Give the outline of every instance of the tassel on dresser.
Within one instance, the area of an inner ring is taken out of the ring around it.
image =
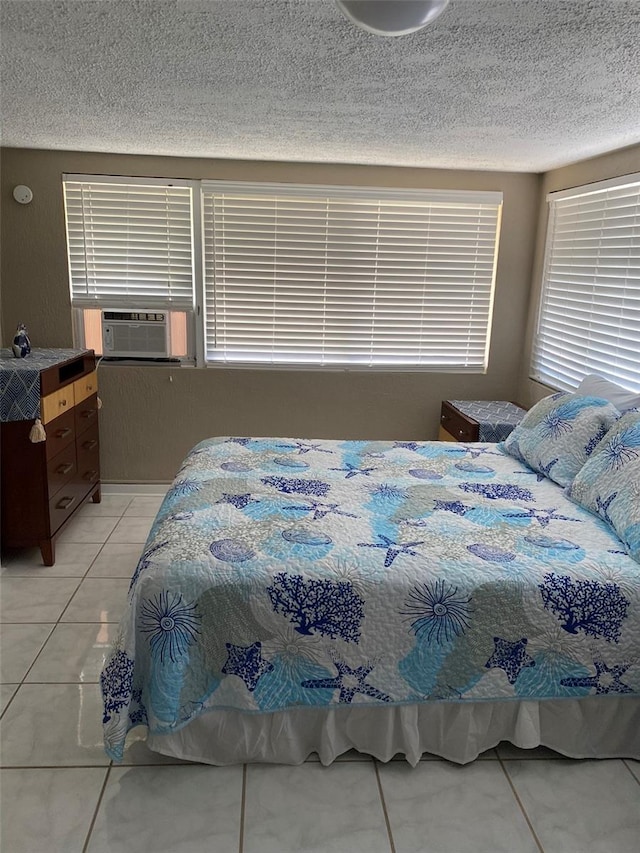
[[[36,417],[34,424],[31,429],[29,434],[29,438],[32,443],[37,443],[46,441],[46,432],[44,427],[40,419]]]

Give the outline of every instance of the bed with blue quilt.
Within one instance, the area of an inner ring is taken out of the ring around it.
[[[217,764],[256,760],[298,763],[315,751],[326,764],[351,747],[387,760],[400,751],[414,764],[425,750],[464,763],[505,738],[529,747],[541,742],[573,756],[640,756],[640,565],[606,519],[576,503],[564,487],[523,461],[520,446],[406,441],[352,441],[224,437],[203,441],[188,454],[160,509],[131,582],[128,610],[102,676],[105,746],[112,759],[121,759],[128,729],[147,725],[149,747],[170,755]]]

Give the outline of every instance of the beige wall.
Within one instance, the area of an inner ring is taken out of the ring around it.
[[[486,375],[430,373],[290,371],[101,366],[99,378],[104,406],[101,416],[103,478],[107,481],[153,482],[171,480],[187,450],[200,439],[219,434],[281,435],[315,437],[435,439],[442,398],[517,399],[539,199],[538,175],[379,167],[206,160],[12,149],[2,150],[2,297],[4,341],[8,340],[19,320],[27,324],[34,346],[70,346],[72,339],[61,183],[62,173],[73,173],[276,181],[444,189],[497,190],[505,194],[489,368]],[[22,182],[33,189],[34,201],[26,207],[12,201],[12,187]]]
[[[543,270],[544,254],[548,216],[547,194],[553,192],[625,175],[640,172],[640,145],[636,145],[548,172],[542,176],[537,232],[526,337],[526,343],[522,365],[522,376],[517,396],[522,403],[529,406],[550,393],[549,388],[529,378],[530,356],[536,325]]]

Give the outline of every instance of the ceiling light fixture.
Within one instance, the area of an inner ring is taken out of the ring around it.
[[[430,23],[442,13],[450,0],[335,0],[344,15],[361,28],[371,33],[386,36],[399,36],[415,32]]]

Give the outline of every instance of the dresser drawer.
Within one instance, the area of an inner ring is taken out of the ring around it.
[[[97,393],[91,396],[86,398],[79,403],[76,400],[75,415],[75,426],[76,434],[79,435],[90,427],[97,425],[98,419],[98,412]]]
[[[97,371],[93,371],[93,372],[77,380],[73,384],[76,405],[87,398],[97,393],[98,384],[97,383]]]
[[[42,398],[41,405],[41,420],[44,425],[55,419],[65,412],[73,409],[75,404],[74,389],[72,383]]]
[[[71,444],[54,457],[47,462],[47,478],[49,499],[52,499],[65,484],[73,479],[77,472],[76,461],[76,451],[75,444]]]
[[[454,440],[465,442],[474,442],[478,441],[479,429],[478,423],[471,420],[466,417],[454,407],[450,405],[446,400],[442,402],[440,425]]]
[[[77,508],[80,504],[87,491],[75,482],[69,482],[64,485],[49,502],[49,510],[50,528],[51,534],[55,533],[66,520]]]
[[[47,437],[45,443],[47,460],[51,459],[59,453],[66,447],[75,442],[76,429],[75,426],[75,410],[71,409],[48,423],[46,430]]]
[[[100,465],[99,464],[99,440],[98,425],[96,424],[81,435],[77,437],[76,447],[77,461],[77,474],[76,481],[85,485],[87,488],[99,480]]]

